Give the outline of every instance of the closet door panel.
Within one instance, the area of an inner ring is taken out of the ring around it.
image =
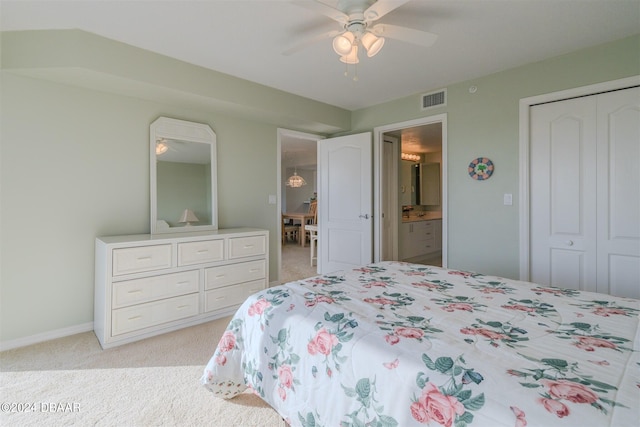
[[[611,254],[608,261],[608,293],[627,297],[640,298],[640,257],[636,256],[630,256]]]
[[[598,95],[597,121],[598,131],[598,182],[597,187],[598,201],[598,292],[610,293],[614,295],[640,298],[640,87]]]
[[[596,180],[595,172],[596,164],[596,101],[590,98],[581,98],[535,106],[531,110],[531,146],[530,150],[531,188],[530,200],[531,204],[530,260],[532,281],[545,285],[595,291],[596,287],[596,196],[594,191]]]

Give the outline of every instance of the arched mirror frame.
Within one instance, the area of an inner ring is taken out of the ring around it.
[[[217,200],[217,176],[216,135],[209,125],[164,117],[160,117],[150,125],[150,216],[151,234],[157,234],[218,230]],[[162,139],[179,141],[183,143],[197,143],[210,145],[210,176],[211,224],[201,225],[191,225],[187,227],[171,227],[164,225],[162,219],[158,217],[158,188],[156,144]]]

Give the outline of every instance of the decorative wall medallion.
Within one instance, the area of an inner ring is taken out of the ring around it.
[[[494,165],[490,159],[483,157],[475,159],[470,163],[468,168],[468,172],[471,177],[476,180],[485,180],[489,178],[492,174],[494,169]]]

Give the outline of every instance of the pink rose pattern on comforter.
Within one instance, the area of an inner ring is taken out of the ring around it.
[[[319,276],[264,290],[248,299],[232,319],[205,370],[201,382],[218,397],[231,398],[249,387],[280,413],[291,426],[485,426],[636,426],[640,417],[640,348],[639,327],[640,301],[566,289],[552,288],[497,277],[400,262],[383,262],[352,270]]]

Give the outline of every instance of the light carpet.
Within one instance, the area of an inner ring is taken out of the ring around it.
[[[0,426],[217,426],[224,427],[245,426],[286,427],[282,418],[258,396],[248,392],[230,400],[218,399],[201,385],[200,378],[230,318],[221,319],[103,351],[92,331],[0,353],[0,395],[3,406],[0,415]]]
[[[295,242],[288,242],[282,245],[282,252],[281,283],[287,283],[296,280],[311,277],[317,275],[317,267],[315,261],[313,266],[311,265],[310,258],[310,247],[307,243],[304,248],[299,244]]]

